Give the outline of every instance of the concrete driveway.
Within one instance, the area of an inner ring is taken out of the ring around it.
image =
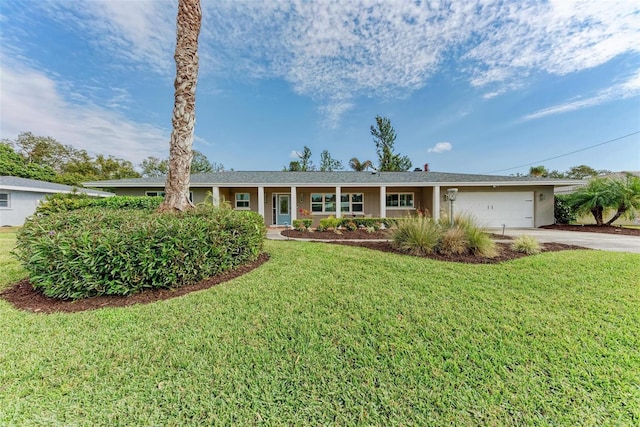
[[[544,229],[506,229],[504,234],[508,236],[517,237],[523,234],[526,234],[536,238],[540,243],[552,242],[576,245],[588,248],[609,251],[621,252],[640,253],[640,237],[632,236],[608,234]],[[491,229],[491,231],[497,234],[502,234],[502,229]]]

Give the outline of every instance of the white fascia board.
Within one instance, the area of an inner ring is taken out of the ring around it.
[[[6,185],[0,186],[0,190],[29,192],[42,193],[53,194],[58,193],[62,193],[66,194],[75,192],[72,190],[61,190],[31,187],[16,186]],[[95,191],[84,189],[76,189],[76,192],[84,194],[91,196],[102,197],[110,197],[114,194],[107,194],[99,193]]]

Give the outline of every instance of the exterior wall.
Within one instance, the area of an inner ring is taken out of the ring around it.
[[[554,223],[554,197],[553,186],[515,186],[511,187],[499,186],[466,187],[462,185],[458,185],[459,192],[513,192],[532,191],[534,195],[534,226],[538,227]],[[426,210],[429,215],[433,217],[433,195],[434,189],[430,187],[395,187],[387,186],[386,193],[414,193],[414,208],[387,208],[387,217],[402,217],[412,214],[419,208]],[[374,217],[380,217],[380,192],[379,187],[341,187],[341,193],[363,193],[364,201],[364,215]],[[311,193],[335,193],[335,186],[317,187],[298,187],[296,200],[291,201],[292,209],[296,209],[298,219],[302,219],[301,210],[311,211]],[[220,187],[220,199],[228,201],[233,209],[235,205],[235,193],[250,193],[250,210],[258,213],[258,186],[254,187]],[[274,193],[291,194],[291,187],[264,187],[265,224],[269,226],[273,224],[273,207],[272,198]],[[118,195],[144,196],[146,191],[164,191],[163,187],[151,187],[147,188],[119,188],[114,191]],[[448,186],[440,186],[440,217],[448,217],[449,204],[445,199]],[[207,193],[211,192],[211,188],[193,188],[194,203],[200,203],[205,200]],[[314,219],[313,226],[317,226],[320,219],[336,214],[319,214],[315,213],[305,217]],[[351,214],[342,214],[346,217]]]
[[[0,190],[0,192],[9,194],[9,208],[0,208],[0,226],[20,226],[24,224],[26,218],[34,214],[37,207],[41,200],[44,200],[47,194],[45,193],[28,192],[11,190]]]

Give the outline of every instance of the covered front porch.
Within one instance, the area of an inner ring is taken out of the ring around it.
[[[213,204],[229,203],[233,209],[255,211],[264,217],[266,226],[290,226],[296,219],[309,218],[314,219],[314,225],[318,224],[320,219],[332,216],[337,218],[350,217],[401,217],[420,211],[439,220],[441,213],[441,186],[369,186],[365,187],[343,186],[298,186],[280,187],[258,186],[220,186],[211,188]]]

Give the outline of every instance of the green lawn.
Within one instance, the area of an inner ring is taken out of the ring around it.
[[[286,241],[266,243],[272,260],[241,278],[208,290],[149,305],[71,314],[40,315],[17,311],[0,300],[0,425],[7,425],[284,425],[639,425],[640,416],[640,255],[585,250],[544,254],[499,265],[471,265],[453,264],[332,245]]]

